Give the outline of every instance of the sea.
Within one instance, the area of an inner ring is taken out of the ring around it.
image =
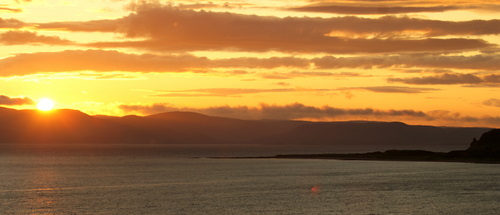
[[[50,145],[1,145],[0,150],[0,214],[35,214],[39,215],[70,214],[210,214],[222,215],[249,214],[361,214],[365,215],[386,214],[448,214],[452,215],[469,214],[497,215],[500,211],[500,164],[486,164],[447,162],[354,161],[309,159],[227,158],[213,158],[209,157],[266,156],[282,152],[294,153],[306,150],[292,147],[278,149],[259,146],[244,147],[240,146],[156,146],[110,145],[105,146],[85,145],[74,147],[65,147]]]

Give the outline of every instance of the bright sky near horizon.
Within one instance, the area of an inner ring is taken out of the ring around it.
[[[500,127],[500,1],[484,0],[350,0],[333,1],[323,0],[290,1],[286,0],[264,1],[255,0],[211,1],[92,0],[80,1],[56,0],[8,0],[0,2],[0,106],[18,109],[34,109],[39,98],[50,98],[56,102],[56,108],[76,109],[89,114],[109,115],[150,114],[168,111],[193,111],[209,115],[247,119],[303,119],[319,121],[350,120],[400,121],[411,124]]]

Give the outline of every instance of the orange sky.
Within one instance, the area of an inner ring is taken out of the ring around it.
[[[136,114],[143,115],[173,110],[194,111],[210,115],[250,119],[360,120],[402,121],[411,124],[500,127],[500,18],[500,3],[488,0],[413,0],[271,1],[162,1],[96,0],[78,1],[56,0],[14,0],[0,2],[0,106],[19,109],[33,109],[40,98],[48,97],[56,101],[56,108],[78,109],[89,114],[120,115]]]

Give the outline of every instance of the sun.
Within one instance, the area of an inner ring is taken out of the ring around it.
[[[56,103],[52,100],[48,98],[40,98],[37,104],[37,109],[43,111],[49,111],[53,109],[55,104]]]

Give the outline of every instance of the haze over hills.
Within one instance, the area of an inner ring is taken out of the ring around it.
[[[429,126],[413,126],[398,122],[363,122],[359,121],[345,122],[316,122],[272,120],[244,120],[209,116],[190,112],[169,112],[142,117],[136,116],[113,117],[109,116],[90,116],[79,111],[71,110],[56,110],[49,112],[43,112],[32,110],[17,110],[5,108],[0,108],[0,143],[61,143],[66,144],[81,143],[158,144],[258,144],[281,145],[328,145],[360,151],[365,151],[395,149],[417,149],[442,151],[462,149],[467,147],[473,138],[477,138],[490,128],[437,127]]]

